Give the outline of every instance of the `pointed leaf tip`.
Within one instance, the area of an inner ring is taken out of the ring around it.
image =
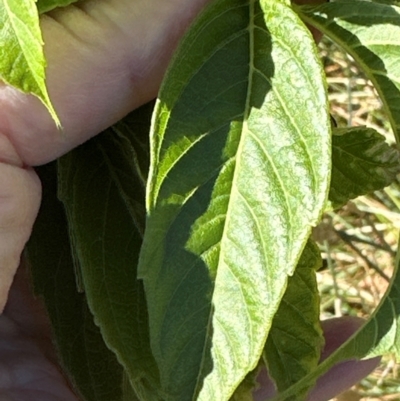
[[[30,93],[38,97],[46,107],[58,127],[62,127],[56,112],[49,98],[45,82],[45,70],[46,64],[43,51],[43,42],[39,22],[39,15],[34,1],[30,0],[0,0],[0,77],[6,83],[26,93]]]
[[[258,362],[273,318],[285,290],[288,274],[292,274],[313,225],[319,218],[327,197],[330,173],[330,122],[322,67],[312,37],[294,12],[282,2],[266,1],[221,0],[212,3],[186,36],[164,81],[155,114],[152,137],[152,158],[148,190],[148,217],[138,273],[144,280],[149,309],[152,349],[160,369],[162,383],[169,400],[227,400],[246,375]]]

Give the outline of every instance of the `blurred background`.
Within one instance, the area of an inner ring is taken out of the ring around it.
[[[318,272],[318,280],[321,296],[321,319],[348,315],[368,318],[381,300],[388,286],[394,267],[400,224],[400,182],[398,176],[398,181],[383,190],[356,199],[340,209],[326,214],[321,223],[314,231],[314,237],[320,246],[325,266]],[[370,126],[386,137],[387,142],[393,146],[395,141],[381,102],[372,84],[359,69],[354,60],[325,37],[320,44],[321,54],[327,77],[331,107],[331,113],[339,127],[354,126]],[[333,400],[338,401],[355,401],[400,400],[400,365],[396,364],[394,357],[390,355],[384,357],[380,366],[358,385]]]

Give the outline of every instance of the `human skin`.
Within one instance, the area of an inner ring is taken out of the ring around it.
[[[376,367],[381,358],[373,358],[365,361],[345,361],[336,365],[328,372],[319,378],[315,387],[310,391],[307,401],[327,401],[344,391],[368,374]],[[330,355],[356,331],[361,327],[364,322],[361,318],[347,317],[334,318],[322,321],[322,328],[325,339],[325,346],[321,354],[320,361],[324,361]],[[260,373],[258,380],[261,386],[253,392],[254,401],[265,401],[276,394],[275,388],[268,376],[265,370]],[[358,376],[357,380],[354,375]]]
[[[41,192],[40,182],[32,167],[54,160],[114,123],[135,108],[155,97],[168,63],[179,39],[190,22],[208,0],[89,0],[79,6],[70,7],[44,15],[41,20],[48,64],[47,75],[49,93],[63,126],[62,133],[58,130],[42,103],[36,98],[0,83],[0,311],[10,299],[0,322],[0,399],[24,401],[76,401],[76,397],[60,372],[53,350],[49,346],[49,329],[42,306],[30,293],[24,272],[21,268],[9,297],[9,289],[20,261],[20,255],[29,236],[40,204]],[[361,378],[360,374],[351,376],[356,381]]]
[[[37,98],[22,93],[5,85],[0,86],[0,267],[0,312],[4,307],[11,282],[19,263],[20,254],[29,236],[40,203],[41,189],[39,180],[30,166],[44,164],[60,156],[119,120],[130,111],[155,97],[165,70],[178,40],[189,23],[208,0],[134,0],[89,0],[80,6],[52,12],[42,18],[41,22],[45,44],[45,52],[48,62],[47,76],[49,93],[62,124],[62,133],[58,130],[44,106]]]

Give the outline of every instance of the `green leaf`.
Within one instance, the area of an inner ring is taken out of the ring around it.
[[[264,359],[268,368],[269,376],[275,381],[278,391],[283,391],[304,377],[318,365],[322,348],[324,344],[324,339],[319,318],[320,310],[318,289],[316,279],[316,271],[322,264],[319,248],[310,239],[304,250],[294,273],[289,279],[287,288],[278,310],[274,318],[264,351]],[[301,393],[297,393],[293,400],[302,399],[315,383],[310,381],[308,388],[304,388]]]
[[[143,143],[148,137],[148,132],[141,132],[142,123],[135,126],[133,122],[137,118],[146,120],[148,129],[152,108],[148,106],[135,112],[131,117],[130,130],[124,122],[107,131],[61,158],[59,163],[60,196],[66,208],[72,243],[74,247],[81,270],[82,282],[90,309],[101,329],[105,342],[115,353],[128,374],[131,384],[140,400],[158,400],[158,371],[150,349],[147,311],[142,282],[137,280],[136,267],[141,244],[145,212],[145,185],[142,174],[138,168],[138,158],[147,156],[137,143]]]
[[[374,2],[376,3],[380,3],[388,5],[400,5],[400,1],[398,0],[369,0]]]
[[[389,185],[396,179],[396,175],[400,172],[400,162],[398,150],[390,146],[385,142],[385,138],[374,130],[366,127],[353,127],[355,128],[337,129],[332,130],[334,133],[332,141],[333,148],[332,155],[332,171],[331,186],[329,194],[329,199],[332,203],[333,208],[337,208],[344,205],[351,199],[383,188]]]
[[[254,401],[254,396],[253,394],[255,389],[261,385],[257,379],[261,369],[264,365],[262,364],[260,360],[259,364],[253,371],[249,372],[240,384],[236,389],[229,401]]]
[[[79,0],[37,0],[37,3],[36,3],[38,10],[40,14],[46,12],[47,12],[58,7],[64,7],[69,5],[78,1]]]
[[[397,360],[400,360],[400,280],[399,257],[397,258],[394,275],[391,281],[389,288],[380,304],[366,324],[346,342],[321,363],[316,369],[299,382],[278,396],[273,400],[290,400],[292,396],[297,394],[311,382],[326,372],[337,363],[344,360],[357,359],[364,359],[385,354],[391,353],[395,356]]]
[[[45,68],[46,64],[43,52],[43,42],[40,29],[38,12],[34,0],[0,0],[0,78],[9,85],[13,86],[26,93],[30,93],[36,96],[42,101],[49,111],[56,124],[60,127],[60,122],[52,105],[48,95],[45,83]]]
[[[156,109],[151,142],[152,150],[147,204],[148,216],[138,272],[144,281],[149,312],[152,349],[158,364],[167,400],[227,400],[249,371],[257,365],[273,319],[285,290],[288,276],[292,274],[313,225],[319,218],[327,196],[330,173],[330,125],[322,68],[311,36],[291,8],[278,1],[219,0],[212,3],[192,27],[183,41],[163,84]]]
[[[65,213],[61,203],[57,198],[56,167],[53,163],[37,169],[43,185],[43,198],[41,207],[27,248],[35,292],[43,297],[51,321],[57,349],[64,369],[68,374],[75,389],[80,395],[82,400],[91,401],[122,401],[122,368],[115,356],[105,345],[99,329],[94,323],[93,317],[88,308],[84,294],[77,292]]]
[[[354,1],[336,1],[332,3],[328,3],[315,7],[306,7],[296,8],[304,20],[318,29],[338,44],[355,59],[378,91],[389,117],[393,130],[398,142],[400,141],[400,65],[399,61],[400,47],[400,8],[366,1],[352,0]]]

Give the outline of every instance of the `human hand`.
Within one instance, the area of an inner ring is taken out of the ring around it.
[[[61,120],[63,132],[59,132],[41,102],[32,96],[25,95],[5,85],[0,86],[0,310],[4,305],[24,245],[28,238],[40,203],[40,183],[32,167],[51,161],[93,136],[121,118],[131,110],[155,97],[173,50],[186,27],[208,0],[97,0],[49,13],[41,18],[48,66],[48,84],[50,96]],[[0,399],[55,401],[76,399],[59,370],[53,350],[46,347],[49,331],[41,307],[32,300],[23,273],[20,272],[4,314],[0,319]],[[358,369],[351,369],[353,381],[359,380],[365,372]],[[330,383],[341,391],[339,378]],[[350,378],[345,370],[342,377]]]
[[[0,317],[0,401],[79,401],[62,372],[57,362],[57,358],[51,344],[49,324],[40,301],[34,298],[27,283],[25,266],[21,265],[10,293],[10,298],[5,310],[4,315]],[[350,387],[372,371],[379,362],[379,357],[362,362],[354,361],[343,362],[337,365],[326,374],[321,377],[309,396],[308,401],[326,401]],[[326,344],[321,357],[321,361],[327,357],[362,325],[362,319],[344,317],[327,320],[322,322]],[[258,380],[261,387],[253,392],[254,401],[264,401],[275,395],[275,389],[265,370],[260,373]]]

